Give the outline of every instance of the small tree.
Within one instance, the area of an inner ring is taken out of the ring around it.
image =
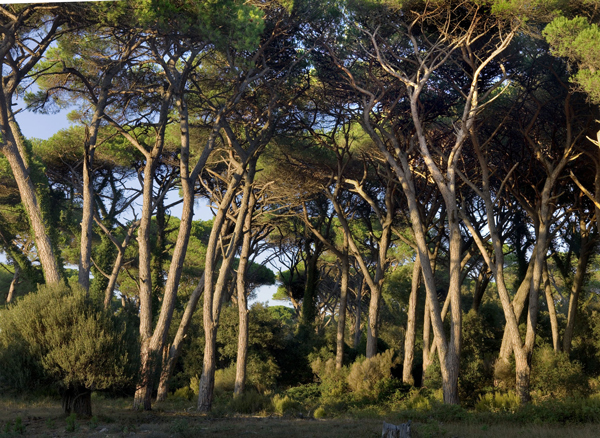
[[[41,383],[57,384],[61,393],[64,412],[91,416],[91,392],[129,383],[137,366],[132,353],[136,351],[136,342],[129,342],[127,326],[124,320],[100,308],[79,288],[72,290],[61,283],[38,288],[38,292],[29,294],[0,314],[0,387],[10,387],[21,390],[32,389]]]

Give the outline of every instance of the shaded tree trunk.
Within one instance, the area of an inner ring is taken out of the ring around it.
[[[407,327],[405,336],[403,369],[402,382],[413,385],[414,381],[412,374],[412,369],[414,357],[414,351],[416,335],[416,315],[418,296],[418,291],[420,283],[420,267],[418,258],[414,261],[411,284],[411,290],[408,307],[408,316]]]
[[[92,417],[91,392],[93,391],[80,386],[71,386],[61,391],[63,412],[68,415],[69,414],[74,413],[79,416],[88,417]]]
[[[584,220],[580,220],[581,246],[576,272],[571,287],[571,292],[569,300],[569,305],[567,317],[567,323],[565,329],[563,340],[563,351],[569,354],[571,349],[573,334],[577,313],[578,303],[581,290],[583,285],[586,272],[593,245],[590,244],[590,235]]]
[[[560,348],[559,331],[556,310],[553,296],[552,292],[552,288],[549,277],[547,263],[546,263],[544,267],[543,274],[543,281],[546,301],[548,309],[550,319],[553,345],[554,352],[560,352]]]
[[[339,313],[336,338],[336,369],[341,369],[343,365],[344,345],[346,322],[346,313],[348,293],[349,275],[350,268],[347,247],[347,237],[344,236],[346,249],[341,260],[341,277],[340,292]]]

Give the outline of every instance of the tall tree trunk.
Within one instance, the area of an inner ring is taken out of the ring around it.
[[[366,285],[365,279],[361,279],[361,283],[359,288],[357,289],[357,293],[356,302],[357,300],[356,309],[355,319],[354,338],[354,348],[357,349],[360,343],[361,337],[362,336],[361,331],[361,318],[362,298]]]
[[[181,351],[182,342],[185,338],[198,302],[204,290],[205,284],[205,279],[206,271],[204,271],[196,287],[192,293],[185,308],[178,330],[172,343],[168,350],[168,355],[162,366],[161,370],[160,379],[157,396],[157,401],[163,401],[167,399],[169,388],[169,381],[172,375],[173,370]]]
[[[577,312],[579,297],[584,281],[585,276],[591,251],[589,232],[583,219],[580,220],[581,243],[580,252],[575,275],[571,287],[571,292],[569,300],[569,305],[566,325],[563,340],[563,352],[570,353]]]
[[[4,104],[4,94],[0,92],[0,123],[2,127],[1,132],[3,140],[0,144],[0,151],[7,159],[18,187],[20,196],[28,215],[33,232],[37,252],[44,275],[46,283],[58,283],[60,280],[60,274],[58,262],[52,247],[52,243],[44,222],[41,209],[30,173],[25,163],[25,159],[19,153],[13,133],[9,130],[5,129],[8,125],[7,121],[8,117]]]
[[[345,331],[346,325],[346,313],[348,293],[349,276],[350,266],[349,262],[347,237],[345,235],[345,250],[342,259],[340,260],[341,264],[341,278],[340,291],[339,314],[337,323],[336,346],[336,369],[341,369],[343,365]]]
[[[239,320],[238,343],[236,365],[236,376],[234,388],[234,396],[241,396],[245,389],[248,345],[248,309],[246,285],[249,258],[251,249],[253,212],[256,202],[255,196],[251,193],[247,212],[244,221],[244,234],[236,279],[237,284],[238,308]]]
[[[414,357],[414,351],[416,335],[416,315],[418,296],[418,291],[420,283],[420,267],[418,258],[414,261],[411,284],[411,291],[408,306],[408,318],[404,346],[404,356],[402,382],[412,385],[414,384],[414,379],[412,375],[412,369]]]
[[[205,333],[205,348],[203,362],[203,369],[199,386],[198,410],[202,412],[209,412],[212,406],[214,385],[214,375],[216,368],[216,337],[223,295],[236,250],[239,244],[248,207],[254,176],[256,161],[256,156],[251,160],[248,170],[241,203],[238,212],[234,231],[222,263],[217,281],[213,289],[211,272],[214,265],[217,240],[216,232],[220,233],[225,216],[241,180],[242,175],[234,176],[229,183],[228,192],[221,202],[213,227],[207,248],[205,269],[208,274],[205,283],[203,317]],[[218,225],[217,230],[214,225]]]

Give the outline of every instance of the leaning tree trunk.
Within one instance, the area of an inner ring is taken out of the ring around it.
[[[207,247],[205,270],[209,273],[205,277],[203,316],[205,335],[205,347],[203,361],[203,368],[199,385],[198,410],[202,412],[209,412],[212,407],[214,384],[214,375],[216,368],[216,338],[223,295],[231,268],[234,256],[238,247],[248,206],[254,176],[255,160],[249,168],[242,200],[239,209],[234,231],[219,271],[217,282],[213,287],[211,273],[215,264],[217,240],[217,236],[221,234],[221,230],[237,188],[241,180],[242,175],[235,175],[229,183],[226,195],[223,199],[216,215]]]
[[[11,281],[6,301],[7,304],[11,303],[14,298],[14,297],[16,286],[18,282],[20,272],[20,268],[17,262],[14,262],[14,273],[12,281]]]

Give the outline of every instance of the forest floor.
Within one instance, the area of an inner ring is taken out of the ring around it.
[[[393,414],[376,418],[361,418],[309,419],[275,416],[247,416],[235,415],[218,418],[197,413],[191,401],[188,406],[167,403],[159,405],[149,412],[132,411],[130,399],[93,399],[94,416],[90,419],[67,417],[62,412],[59,400],[49,398],[32,401],[18,401],[2,398],[0,402],[0,437],[16,437],[21,435],[31,437],[150,437],[154,438],[185,437],[229,438],[240,437],[304,438],[380,438],[383,421],[398,423]],[[534,438],[588,438],[600,436],[600,427],[596,424],[572,425],[516,425],[504,422],[489,424],[458,422],[443,423],[432,418],[424,422],[415,422],[412,426],[412,436],[416,438],[453,437],[509,438],[513,437]]]

